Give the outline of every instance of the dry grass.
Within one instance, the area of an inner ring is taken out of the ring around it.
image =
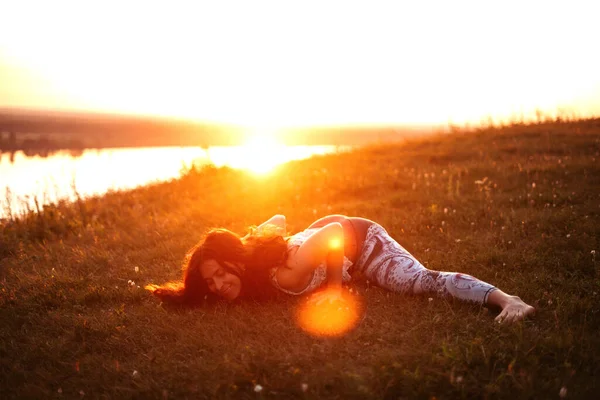
[[[177,180],[71,204],[61,203],[0,226],[0,390],[3,398],[361,398],[556,398],[564,386],[569,398],[593,398],[597,391],[596,377],[600,375],[599,303],[600,279],[598,275],[600,170],[600,120],[517,126],[410,141],[401,145],[368,147],[348,154],[330,155],[288,164],[262,179],[231,169],[191,169]],[[298,299],[288,298],[273,304],[220,304],[212,308],[173,312],[165,309],[139,286],[179,278],[182,256],[210,226],[223,226],[239,232],[277,213],[286,214],[291,232],[301,230],[318,217],[332,213],[365,216],[379,222],[429,268],[470,273],[528,301],[539,309],[535,319],[511,326],[495,325],[492,313],[475,306],[436,299],[391,294],[357,281],[353,286],[363,298],[366,311],[357,328],[342,338],[314,338],[300,331],[293,318]]]

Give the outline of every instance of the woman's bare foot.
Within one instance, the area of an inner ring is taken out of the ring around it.
[[[496,323],[512,323],[526,318],[535,314],[535,308],[525,303],[520,297],[508,295],[500,290],[494,290],[488,298],[488,304],[497,306],[501,308],[501,311],[495,319]]]

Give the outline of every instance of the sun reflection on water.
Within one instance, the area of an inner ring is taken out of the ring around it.
[[[320,155],[330,153],[336,151],[344,151],[348,147],[330,146],[318,146],[314,145],[306,146],[288,146],[277,141],[273,136],[267,135],[257,135],[249,138],[242,146],[230,147],[212,147],[207,150],[208,156],[211,163],[218,167],[227,166],[238,169],[242,169],[260,175],[264,175],[272,172],[274,168],[289,161],[304,159],[316,155]]]

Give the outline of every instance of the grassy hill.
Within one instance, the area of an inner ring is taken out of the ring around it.
[[[0,391],[4,398],[339,398],[557,398],[561,390],[570,398],[594,398],[600,374],[600,253],[600,119],[461,132],[391,145],[366,147],[355,152],[317,157],[280,166],[271,176],[259,177],[226,168],[191,169],[176,180],[68,204],[57,204],[17,220],[0,223]],[[355,330],[339,338],[321,338],[308,335],[296,325],[294,316],[301,299],[287,298],[275,304],[219,304],[215,307],[177,312],[166,310],[142,286],[180,278],[181,258],[209,227],[222,226],[240,233],[276,213],[286,214],[291,233],[304,229],[315,218],[332,213],[364,216],[380,223],[428,268],[469,273],[523,298],[538,309],[535,319],[510,326],[493,324],[494,313],[480,307],[436,298],[391,294],[360,281],[351,285],[362,299],[365,312]]]

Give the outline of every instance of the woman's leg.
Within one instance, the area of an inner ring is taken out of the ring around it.
[[[364,271],[366,277],[371,280],[379,286],[392,291],[402,293],[425,294],[432,294],[444,297],[453,297],[465,301],[474,302],[480,304],[486,304],[488,295],[497,288],[469,275],[461,273],[433,271],[426,268],[407,252],[406,255],[396,255],[377,265],[373,265]]]
[[[394,292],[421,294],[433,294],[441,296],[454,297],[464,301],[475,302],[479,304],[486,304],[489,294],[495,290],[494,286],[466,274],[450,272],[444,272],[428,270],[405,249],[399,244],[379,225],[373,225],[369,230],[357,266],[367,278],[379,286]]]
[[[317,220],[312,223],[308,228],[309,229],[315,228],[319,228],[329,224],[330,223],[335,222],[339,222],[344,221],[347,217],[343,215],[337,214],[331,214],[333,215],[328,215]]]

